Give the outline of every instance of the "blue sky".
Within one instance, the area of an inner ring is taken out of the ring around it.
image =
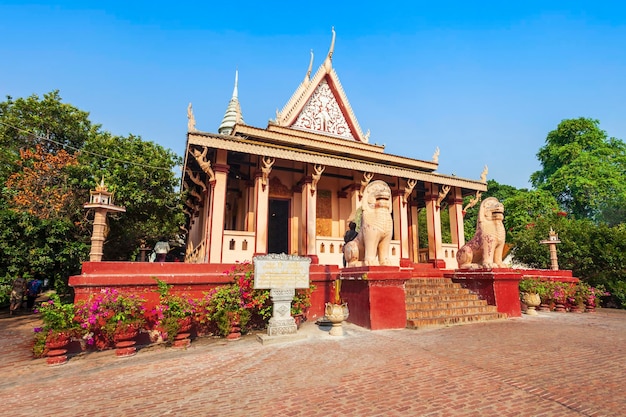
[[[582,117],[595,118],[609,135],[626,141],[626,6],[620,2],[543,1],[505,2],[486,1],[394,2],[274,2],[270,1],[206,2],[81,1],[35,2],[5,0],[0,6],[0,98],[39,95],[58,89],[64,101],[90,113],[91,120],[116,135],[136,134],[183,155],[186,135],[188,102],[193,103],[197,129],[216,133],[232,93],[235,69],[239,69],[239,96],[245,123],[262,128],[284,106],[306,74],[311,48],[315,53],[314,70],[322,63],[331,42],[331,27],[337,34],[333,64],[363,131],[371,130],[370,143],[385,144],[387,153],[428,160],[439,146],[439,172],[478,180],[484,165],[489,167],[488,178],[520,188],[529,186],[529,175],[540,168],[536,155],[547,135],[562,119]]]

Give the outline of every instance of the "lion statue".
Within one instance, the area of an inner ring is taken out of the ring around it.
[[[366,265],[390,265],[389,250],[393,230],[391,190],[386,182],[379,180],[369,182],[363,193],[361,207],[361,218],[359,232],[355,239],[345,244],[343,249],[346,265],[350,267]]]
[[[503,222],[504,216],[504,207],[496,197],[489,197],[482,202],[479,210],[475,235],[472,239],[459,249],[456,256],[458,262],[459,268],[489,268],[504,267],[502,260],[503,251],[505,243],[505,230]]]

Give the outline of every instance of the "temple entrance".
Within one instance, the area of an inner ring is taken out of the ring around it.
[[[290,200],[270,199],[269,204],[268,233],[268,253],[282,253],[289,254],[289,208]]]

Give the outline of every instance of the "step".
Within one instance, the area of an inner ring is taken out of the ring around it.
[[[411,294],[406,296],[406,303],[407,305],[415,303],[430,302],[442,302],[459,301],[463,301],[476,300],[477,298],[474,294],[468,293],[458,294],[439,294],[419,295],[415,295]]]
[[[449,308],[441,308],[429,310],[407,310],[407,319],[424,318],[451,317],[458,316],[462,316],[474,314],[493,313],[497,312],[495,306],[487,306],[471,307]]]
[[[474,299],[466,300],[442,301],[426,301],[417,303],[415,302],[411,303],[407,302],[406,307],[407,311],[410,310],[415,310],[419,311],[439,309],[451,309],[469,307],[480,307],[487,306],[486,300]]]
[[[443,287],[439,288],[435,287],[425,287],[423,288],[413,288],[409,289],[405,288],[405,293],[409,295],[427,295],[450,294],[469,294],[472,292],[468,289],[462,288]]]
[[[506,319],[506,315],[501,313],[486,313],[482,314],[473,314],[450,317],[424,318],[416,319],[411,319],[407,321],[407,328],[412,329],[421,329],[431,327],[438,327],[480,322]]]

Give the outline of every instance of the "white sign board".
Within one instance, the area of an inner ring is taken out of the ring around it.
[[[311,259],[307,257],[301,257],[283,254],[270,254],[268,255],[253,257],[254,269],[254,289],[268,289],[309,288],[309,271]]]

